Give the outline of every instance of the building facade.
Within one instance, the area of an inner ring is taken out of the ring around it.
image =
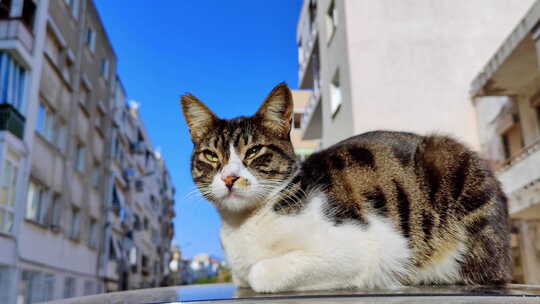
[[[345,138],[371,130],[382,129],[401,130],[426,134],[434,132],[451,134],[475,148],[479,146],[473,106],[469,103],[468,86],[487,57],[492,53],[531,4],[533,0],[491,0],[469,1],[419,0],[415,1],[327,0],[304,0],[297,28],[297,35],[299,66],[299,88],[313,90],[303,120],[303,139],[320,139],[322,147],[327,147]]]
[[[483,69],[479,71],[471,86],[471,93],[476,111],[482,155],[490,161],[509,199],[509,211],[512,222],[512,245],[514,265],[514,282],[540,285],[540,63],[540,2],[536,1],[516,26],[512,28],[510,34],[500,45],[496,53],[489,60]]]
[[[89,0],[13,0],[0,2],[0,272],[0,303],[27,303],[92,294],[108,290],[108,282],[105,269],[114,268],[110,256],[110,232],[118,223],[117,214],[129,219],[131,200],[120,201],[119,209],[114,205],[115,181],[113,138],[123,122],[118,123],[111,113],[118,108],[119,99],[125,103],[122,108],[126,112],[125,99],[118,98],[117,93],[121,85],[116,76],[117,59],[93,2]],[[173,188],[162,158],[154,153],[146,136],[144,149],[155,164],[153,173],[143,170],[149,180],[143,190],[153,192],[156,208],[145,214],[156,233],[140,236],[141,242],[149,242],[153,251],[149,261],[163,263],[172,235],[171,218]],[[161,280],[166,269],[157,266],[157,271],[151,271],[150,282]],[[130,226],[123,225],[119,242],[124,242]],[[128,244],[121,244],[119,256],[132,248]],[[142,204],[150,204],[147,196],[137,197],[133,197]],[[127,163],[120,167],[120,173],[132,165]],[[118,274],[126,275],[119,268],[115,268]],[[135,122],[139,126],[143,124],[138,117]],[[135,283],[124,287],[141,287]]]

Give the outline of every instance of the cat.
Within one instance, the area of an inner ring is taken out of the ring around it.
[[[191,160],[192,178],[203,196],[215,206],[222,220],[220,238],[235,284],[240,287],[249,287],[258,292],[276,292],[352,288],[394,288],[407,285],[434,284],[503,284],[510,279],[509,227],[506,197],[494,175],[479,156],[454,139],[439,135],[423,136],[410,133],[390,131],[374,131],[351,137],[308,157],[302,162],[297,161],[290,139],[293,105],[291,93],[286,84],[281,83],[272,90],[254,115],[227,120],[220,119],[192,94],[181,96],[181,105],[194,147]]]

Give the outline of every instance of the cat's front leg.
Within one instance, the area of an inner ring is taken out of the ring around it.
[[[255,292],[276,292],[296,290],[302,289],[302,286],[313,276],[312,272],[317,269],[316,265],[320,265],[320,258],[306,253],[302,251],[292,251],[283,255],[267,259],[260,260],[251,267],[248,278],[249,285]]]
[[[248,288],[250,287],[247,281],[242,278],[234,272],[232,272],[232,280],[234,285],[240,288]]]

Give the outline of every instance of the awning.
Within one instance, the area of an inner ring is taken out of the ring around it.
[[[499,48],[479,74],[472,82],[470,93],[472,97],[488,96],[513,95],[512,85],[522,85],[530,82],[533,76],[538,76],[538,64],[535,44],[535,40],[539,40],[540,31],[537,25],[540,20],[540,1],[536,1],[531,8]]]

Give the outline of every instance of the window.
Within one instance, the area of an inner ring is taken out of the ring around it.
[[[95,50],[95,44],[96,34],[94,30],[92,28],[88,27],[86,31],[86,44],[93,53]]]
[[[129,263],[131,266],[131,270],[133,273],[137,273],[138,271],[137,267],[138,265],[137,256],[138,256],[137,252],[137,248],[134,246],[130,249],[129,254]]]
[[[149,221],[147,217],[145,216],[143,220],[143,222],[144,230],[148,230],[149,228]]]
[[[153,243],[153,244],[158,245],[159,243],[159,233],[157,229],[153,228],[151,228],[151,239]]]
[[[66,4],[67,4],[70,9],[71,13],[73,17],[78,18],[79,4],[79,0],[64,0]]]
[[[25,87],[26,71],[14,61],[10,54],[0,51],[0,104],[5,103],[11,104],[14,107],[20,112],[22,113]]]
[[[56,280],[54,274],[49,274],[36,271],[24,270],[23,269],[21,278],[18,289],[17,298],[17,303],[23,303],[27,304],[46,301],[54,300],[54,289]]]
[[[341,106],[342,102],[342,94],[340,84],[339,74],[339,70],[337,70],[334,76],[330,85],[330,95],[331,110],[332,116],[333,118]]]
[[[338,18],[337,9],[333,0],[328,9],[326,16],[327,39],[329,43],[332,39],[336,31],[338,23]]]
[[[84,82],[82,83],[81,84],[79,94],[79,103],[85,106],[89,106],[90,100],[90,91],[86,84]]]
[[[17,301],[19,303],[29,304],[40,301],[38,286],[41,279],[41,273],[34,271],[23,270],[18,290]]]
[[[11,1],[0,1],[0,18],[3,19],[7,19],[10,17],[11,5]]]
[[[31,181],[28,186],[26,215],[26,218],[41,224],[46,225],[46,213],[47,208],[46,199],[47,192],[43,187]]]
[[[67,132],[66,123],[59,118],[49,107],[43,104],[39,104],[38,113],[36,126],[36,130],[50,143],[57,147],[60,151],[65,152],[66,146],[67,136]]]
[[[59,68],[61,60],[60,62],[61,47],[57,40],[53,35],[52,33],[48,31],[47,33],[47,37],[45,43],[45,53],[54,64]]]
[[[24,1],[23,6],[22,14],[21,17],[22,21],[26,24],[28,28],[32,31],[34,25],[36,8],[36,4],[32,1]]]
[[[101,64],[101,76],[108,80],[109,70],[109,61],[106,59],[102,59]]]
[[[54,113],[48,107],[43,104],[39,105],[37,121],[36,127],[37,125],[37,131],[47,140],[52,143],[55,139],[54,118]]]
[[[540,105],[536,106],[535,108],[537,119],[537,124],[540,130]]]
[[[103,132],[105,120],[104,119],[105,114],[102,112],[101,107],[97,107],[96,114],[94,120],[94,124],[99,135],[104,136]]]
[[[136,214],[134,214],[134,230],[139,231],[141,230],[141,222],[140,217]]]
[[[0,303],[10,303],[9,298],[9,293],[11,281],[11,275],[13,272],[11,271],[9,266],[0,265]]]
[[[45,301],[50,301],[54,299],[54,293],[55,281],[56,279],[54,274],[45,274],[43,281],[43,296],[42,300]]]
[[[75,206],[72,206],[71,209],[70,223],[69,236],[72,240],[79,240],[80,234],[80,209]]]
[[[85,158],[86,150],[85,146],[79,143],[78,143],[75,150],[74,161],[74,165],[76,169],[80,172],[84,172],[85,166]]]
[[[302,116],[303,114],[299,112],[295,112],[293,118],[293,123],[294,129],[301,129],[301,124]]]
[[[64,280],[64,287],[63,298],[70,298],[75,296],[75,287],[76,282],[74,277],[66,277]]]
[[[55,125],[55,130],[56,135],[55,144],[59,150],[63,153],[67,152],[66,151],[67,145],[67,130],[66,123],[62,121],[56,120]]]
[[[97,246],[97,221],[94,219],[90,219],[89,227],[88,242],[88,247],[93,248],[95,249]]]
[[[94,165],[92,169],[91,178],[91,182],[94,187],[97,188],[99,187],[99,183],[101,178],[100,170],[101,170],[99,162],[94,162]]]
[[[9,234],[13,232],[14,208],[14,199],[16,190],[17,168],[16,163],[6,158],[3,163],[2,173],[0,183],[0,232]]]
[[[122,204],[119,196],[115,186],[113,186],[112,195],[112,201],[111,205],[113,209],[113,212],[119,217],[122,212]]]
[[[94,281],[85,281],[84,286],[84,295],[91,295],[96,294],[96,285]]]
[[[141,254],[141,268],[145,269],[147,268],[149,264],[149,260],[147,256],[143,254],[142,256]]]
[[[63,59],[62,72],[65,82],[66,81],[69,83],[71,83],[71,75],[73,67],[73,58],[69,58],[71,57],[68,55]]]
[[[501,135],[501,139],[503,147],[503,151],[505,160],[507,160],[520,153],[521,150],[524,146],[524,144],[519,123],[517,123],[502,134]]]
[[[62,208],[61,204],[60,197],[59,195],[54,195],[51,202],[51,215],[50,224],[53,231],[58,231],[60,227],[61,214]]]

